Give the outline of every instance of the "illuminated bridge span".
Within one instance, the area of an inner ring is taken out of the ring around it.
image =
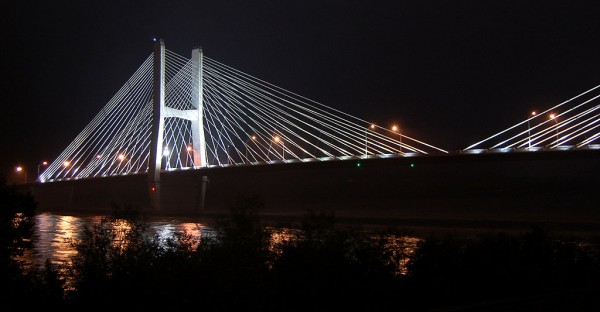
[[[599,85],[542,112],[531,112],[528,118],[506,129],[468,147],[463,152],[478,153],[486,151],[497,151],[501,152],[518,151],[564,150],[588,148],[596,149],[600,147],[597,143],[600,137],[600,85]]]
[[[47,169],[39,177],[40,182],[147,173],[153,182],[160,181],[160,170],[197,169],[207,167],[317,161],[337,159],[391,157],[433,153],[446,153],[446,151],[411,137],[399,131],[386,129],[283,89],[204,56],[201,49],[194,49],[190,59],[165,49],[164,43],[160,40],[155,43],[154,51],[100,112]]]
[[[569,150],[581,150],[598,147],[600,86],[535,115],[522,122],[454,154],[416,139],[397,129],[386,129],[283,89],[204,56],[201,49],[194,49],[189,59],[167,50],[159,39],[155,44],[153,52],[98,114],[39,177],[39,182],[56,182],[25,185],[43,210],[107,210],[114,203],[131,203],[145,210],[160,213],[222,214],[234,194],[259,194],[270,204],[264,214],[276,216],[301,216],[308,208],[334,210],[337,216],[389,221],[422,216],[431,220],[447,219],[450,212],[456,219],[505,220],[508,208],[531,220],[546,220],[548,211],[556,212],[554,220],[571,220],[577,207],[581,222],[600,222],[595,194],[599,179],[598,151],[464,155],[482,152]],[[433,157],[404,157],[416,155],[437,155]]]

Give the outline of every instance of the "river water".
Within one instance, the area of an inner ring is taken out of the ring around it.
[[[35,247],[26,251],[19,260],[27,267],[43,268],[47,259],[55,265],[68,265],[70,259],[76,252],[73,243],[81,237],[84,227],[90,227],[99,222],[108,215],[81,215],[44,212],[36,214],[33,241]],[[208,237],[215,234],[215,229],[208,224],[192,218],[160,217],[153,217],[145,220],[150,234],[156,234],[163,238],[171,237],[175,232],[186,232],[197,238]],[[388,234],[387,239],[391,248],[410,255],[413,251],[420,238],[412,236]],[[272,248],[283,241],[295,238],[296,229],[278,227],[270,228]],[[399,265],[398,272],[403,274],[408,258]]]
[[[72,243],[81,238],[82,232],[85,226],[91,227],[95,224],[100,222],[105,215],[75,215],[44,212],[40,213],[35,216],[35,224],[33,240],[34,247],[26,252],[21,259],[27,267],[31,265],[41,269],[48,258],[53,264],[67,264],[71,256],[76,253]],[[169,218],[154,218],[147,220],[150,233],[157,234],[163,238],[169,237],[176,232],[187,232],[195,237],[199,238],[203,236],[214,234],[214,229],[204,224],[185,219]]]

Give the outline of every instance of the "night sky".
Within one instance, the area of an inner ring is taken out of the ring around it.
[[[7,174],[19,163],[34,168],[42,160],[53,160],[92,119],[152,52],[153,38],[163,38],[167,49],[188,57],[193,47],[201,46],[206,56],[321,103],[383,126],[398,123],[405,134],[450,151],[456,151],[527,118],[530,111],[549,108],[600,83],[600,4],[580,1],[314,1],[91,1],[4,1],[0,6],[2,33],[2,73],[1,120],[2,146],[0,175]]]

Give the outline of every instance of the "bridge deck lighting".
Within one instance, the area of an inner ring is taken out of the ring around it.
[[[63,167],[68,167],[70,165],[70,161],[67,160],[62,163]]]
[[[530,122],[531,121],[527,120],[528,134],[528,148],[531,149],[531,137],[530,126]],[[531,112],[531,116],[535,116],[537,112],[533,111]]]
[[[368,155],[368,129],[371,129],[369,130],[374,131],[376,126],[377,125],[373,124],[374,123],[370,124],[369,128],[368,127],[366,131],[365,129],[365,157],[369,156]]]
[[[123,154],[119,154],[118,157],[119,160],[122,161],[125,159],[125,155]]]
[[[191,146],[187,146],[186,149],[189,153],[190,152],[192,151],[192,147]]]
[[[39,178],[40,174],[40,167],[44,166],[44,167],[48,165],[48,162],[47,161],[43,161],[37,165],[37,175]]]
[[[559,140],[559,136],[557,122],[558,124],[557,119],[557,115],[553,113],[552,112],[549,116],[550,120],[554,120],[555,121],[556,129],[556,138],[557,144]]]
[[[392,131],[395,132],[397,132],[399,136],[399,144],[400,142],[399,148],[399,152],[398,154],[402,152],[402,136],[397,125],[393,125],[392,127]]]
[[[23,177],[23,182],[26,183],[27,181],[27,172],[23,166],[17,166],[15,169],[15,170],[20,176],[22,173]]]

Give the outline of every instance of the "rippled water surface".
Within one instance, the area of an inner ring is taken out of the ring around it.
[[[76,215],[58,214],[45,212],[35,215],[35,225],[33,241],[34,243],[34,248],[26,253],[21,260],[28,264],[32,264],[37,267],[42,267],[47,259],[56,264],[63,264],[67,262],[72,255],[76,252],[72,245],[75,240],[79,239],[85,226],[91,227],[94,224],[100,222],[104,216],[100,215]],[[148,226],[151,233],[155,233],[164,238],[169,237],[176,232],[187,232],[195,237],[199,237],[213,233],[213,229],[203,224],[187,220],[172,218],[155,218],[147,221]]]
[[[100,222],[105,215],[74,215],[44,212],[36,215],[33,241],[34,245],[33,249],[27,251],[20,260],[27,266],[42,268],[48,258],[52,264],[68,264],[70,257],[76,253],[73,243],[80,238],[85,227],[90,227]],[[146,220],[149,230],[149,234],[156,234],[161,238],[167,238],[178,232],[186,232],[196,238],[207,237],[215,234],[214,228],[191,218],[163,218],[156,217]],[[411,254],[420,239],[416,237],[389,235],[387,241],[388,247],[406,255]],[[271,240],[271,248],[277,248],[277,244],[287,240],[294,239],[297,230],[288,228],[278,227],[280,228],[270,228]],[[404,258],[399,265],[399,273],[403,272],[408,258]]]

